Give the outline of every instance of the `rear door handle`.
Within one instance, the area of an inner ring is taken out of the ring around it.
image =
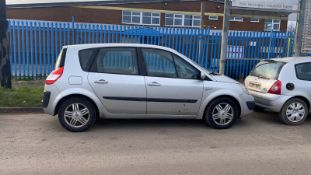
[[[105,79],[101,79],[96,81],[93,83],[100,84],[108,84],[108,81],[104,80]]]
[[[146,85],[151,86],[161,86],[161,84],[157,82],[151,82],[153,83],[149,83]]]

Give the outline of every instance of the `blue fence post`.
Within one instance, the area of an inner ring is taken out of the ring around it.
[[[8,21],[8,26],[9,42],[9,55],[10,65],[11,75],[13,71],[13,66],[12,68],[13,64],[13,44],[12,40],[13,36],[12,27],[11,21]]]
[[[13,59],[13,65],[15,66],[11,66],[14,68],[14,77],[16,80],[17,74],[17,56],[18,52],[17,54],[16,43],[17,45],[16,38],[16,21],[14,20],[10,22],[12,25],[13,41],[15,42],[12,42],[14,46],[13,47],[14,56]]]

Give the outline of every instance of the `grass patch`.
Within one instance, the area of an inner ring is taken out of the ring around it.
[[[42,80],[25,81],[21,81],[13,80],[12,83],[13,88],[11,89],[0,88],[0,107],[40,107],[41,105],[42,96],[44,87],[44,81]]]

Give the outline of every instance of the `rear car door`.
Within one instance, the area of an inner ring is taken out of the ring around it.
[[[144,77],[139,74],[140,72],[138,64],[136,48],[130,48],[120,47],[110,48],[100,48],[97,53],[91,66],[90,71],[88,78],[90,84],[94,90],[96,94],[100,99],[107,110],[111,113],[146,114],[146,94],[145,81]]]
[[[183,115],[196,115],[200,107],[203,90],[203,81],[199,80],[200,75],[200,71],[184,60],[170,52],[163,50],[158,49],[142,48],[141,51],[145,65],[146,71],[147,76],[145,77],[147,92],[147,114],[160,114]]]

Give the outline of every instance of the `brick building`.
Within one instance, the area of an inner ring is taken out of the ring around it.
[[[133,25],[156,26],[183,27],[200,27],[200,1],[189,0],[183,1],[161,0],[135,0],[122,0],[120,1],[108,1],[86,2],[55,3],[35,4],[16,4],[7,6],[7,18],[14,19],[44,20],[53,21],[71,21],[73,16],[74,16],[76,22],[99,23]],[[233,16],[230,21],[230,29],[233,30],[260,31],[287,31],[287,23],[288,15],[276,16],[264,16],[265,12],[254,13],[259,15],[241,15]],[[208,0],[204,2],[206,7],[205,14],[204,26],[213,29],[221,29],[222,27],[224,5],[222,0]]]

